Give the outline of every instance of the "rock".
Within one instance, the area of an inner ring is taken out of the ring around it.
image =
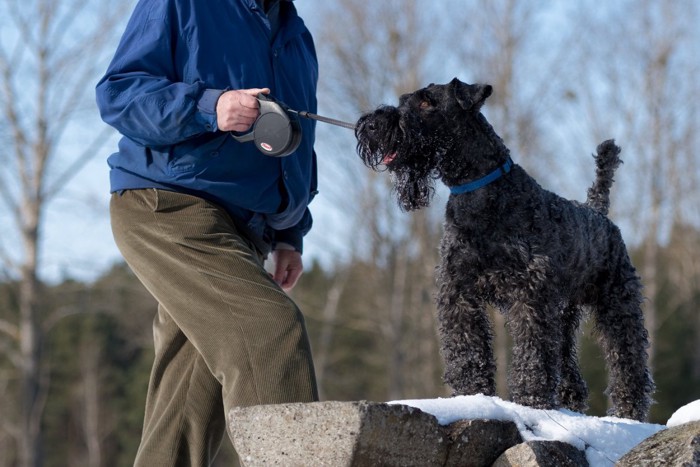
[[[243,467],[274,466],[390,467],[394,466],[409,467],[447,466],[452,467],[507,467],[512,466],[531,467],[570,467],[588,466],[584,454],[571,445],[556,441],[532,441],[524,443],[514,422],[493,420],[460,420],[445,427],[439,425],[435,417],[410,406],[359,401],[355,402],[326,402],[265,405],[234,409],[229,415],[229,425],[235,447]]]
[[[571,445],[560,441],[529,441],[512,447],[504,452],[493,464],[493,467],[585,467],[589,465],[583,452]]]
[[[700,467],[700,421],[694,421],[676,426],[663,430],[648,438],[626,454],[617,462],[616,467],[660,466],[662,465],[685,467]]]
[[[452,467],[479,467],[492,465],[499,456],[510,447],[522,442],[522,439],[515,423],[511,421],[485,420],[460,420],[446,427],[450,444],[447,459],[445,466]]]
[[[229,415],[229,425],[242,466],[334,466],[443,466],[447,455],[447,438],[434,417],[417,409],[401,405],[391,405],[361,401],[357,402],[327,402],[268,405],[234,409]]]

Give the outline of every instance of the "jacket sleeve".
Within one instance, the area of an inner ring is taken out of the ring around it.
[[[132,140],[149,147],[175,144],[205,132],[216,131],[216,103],[223,90],[206,89],[204,82],[185,83],[181,81],[181,71],[177,69],[173,61],[175,44],[180,34],[174,27],[177,23],[166,2],[140,1],[136,7],[105,76],[97,83],[96,92],[97,104],[104,121]]]
[[[310,211],[308,205],[318,193],[317,157],[315,150],[312,150],[312,166],[309,190],[309,199],[305,210],[301,219],[297,224],[290,228],[274,231],[273,250],[277,243],[285,243],[292,246],[301,253],[303,253],[303,238],[311,229],[313,225],[313,219]]]
[[[310,212],[307,208],[301,221],[296,225],[287,229],[275,231],[274,236],[273,249],[276,249],[276,244],[281,243],[291,245],[298,252],[303,253],[303,238],[311,228],[312,224],[312,217]]]

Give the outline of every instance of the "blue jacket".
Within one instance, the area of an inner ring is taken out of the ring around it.
[[[217,130],[215,107],[218,98],[226,89],[270,88],[272,96],[296,110],[316,111],[316,89],[318,66],[312,38],[291,1],[284,1],[280,8],[279,31],[272,39],[269,20],[254,0],[139,0],[107,72],[96,86],[97,102],[103,120],[123,134],[117,152],[109,157],[111,191],[144,188],[162,188],[201,196],[224,207],[233,217],[269,243],[286,242],[301,251],[303,236],[311,229],[312,219],[307,207],[316,192],[316,159],[313,150],[315,124],[309,120],[301,121],[303,136],[296,153],[282,158],[273,158],[260,153],[252,143],[238,143],[226,132]]]

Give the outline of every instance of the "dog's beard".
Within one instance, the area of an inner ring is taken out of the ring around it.
[[[367,166],[377,171],[388,170],[392,178],[393,190],[397,198],[398,203],[402,210],[410,211],[428,206],[434,192],[434,167],[432,162],[434,158],[427,146],[424,152],[409,143],[400,145],[393,141],[381,143],[358,144],[358,153]],[[411,153],[402,145],[411,147]]]
[[[392,175],[394,189],[400,208],[405,211],[410,211],[422,208],[428,206],[435,190],[434,178],[430,171],[418,177],[414,171],[401,169],[390,172]]]
[[[360,157],[366,166],[376,171],[382,170],[390,165],[398,155],[398,149],[390,142],[360,142],[357,149]]]
[[[410,211],[426,207],[430,204],[435,191],[435,180],[440,177],[440,167],[441,161],[448,149],[443,145],[451,140],[447,135],[429,135],[413,132],[408,134],[402,142],[391,162],[386,166],[392,175],[394,189],[400,208],[405,211]]]

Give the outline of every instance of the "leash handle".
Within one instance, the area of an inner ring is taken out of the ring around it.
[[[290,111],[285,105],[269,96],[258,94],[259,107],[260,113],[248,133],[242,134],[230,133],[235,140],[241,143],[254,142],[258,150],[267,156],[276,157],[284,157],[294,152],[300,144],[302,137],[298,116]]]
[[[315,120],[353,130],[357,127],[355,124],[327,117],[325,117],[312,113],[305,111],[297,111],[296,113],[300,116],[309,119]]]
[[[255,131],[256,125],[262,116],[263,117],[269,114],[275,114],[282,117],[282,128],[284,128],[284,119],[286,116],[284,109],[277,101],[261,93],[256,96],[259,103],[259,112],[260,114],[258,118],[251,127],[251,129],[246,133],[242,134],[234,132],[230,132],[231,136],[237,141],[242,143],[256,140],[255,139]],[[279,123],[276,120],[275,123]]]

